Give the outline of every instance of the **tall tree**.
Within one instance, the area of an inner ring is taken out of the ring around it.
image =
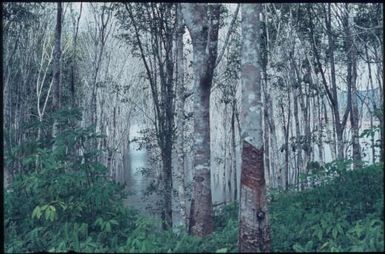
[[[345,110],[341,121],[337,91],[336,67],[334,54],[336,50],[335,41],[335,37],[334,32],[332,28],[332,14],[331,5],[329,2],[327,6],[323,5],[323,12],[325,17],[326,27],[326,32],[328,40],[328,56],[330,64],[331,86],[330,88],[326,77],[325,72],[321,63],[321,57],[319,53],[315,33],[316,33],[315,28],[313,22],[314,14],[310,4],[307,7],[309,18],[310,32],[309,36],[316,61],[316,68],[321,74],[322,79],[322,83],[325,89],[328,98],[330,102],[334,118],[334,123],[336,132],[337,140],[337,155],[338,159],[345,159],[344,150],[343,133],[345,128],[348,117],[350,110],[351,96],[348,96],[347,105]],[[350,89],[348,89],[349,94]]]
[[[212,83],[217,56],[218,34],[219,27],[220,5],[216,4],[211,5],[205,4],[182,4],[182,13],[187,27],[191,36],[193,48],[194,95],[194,130],[195,134],[194,139],[194,167],[193,188],[189,227],[189,232],[200,237],[211,233],[213,229],[212,214],[212,204],[210,168],[210,118],[209,114],[210,102],[210,90]]]
[[[144,65],[147,78],[149,82],[153,103],[155,119],[155,131],[157,144],[160,149],[161,164],[161,170],[159,182],[161,197],[161,211],[162,225],[165,230],[172,226],[172,192],[173,188],[172,175],[172,150],[175,130],[174,125],[175,103],[174,54],[172,47],[174,41],[175,27],[175,5],[168,3],[125,3],[123,6],[126,12],[118,12],[117,16],[121,23],[123,28],[130,30],[133,34],[123,34],[123,37],[133,46],[134,50],[142,60]],[[126,17],[128,13],[128,21]]]
[[[55,37],[53,57],[53,86],[54,90],[53,97],[53,106],[55,111],[59,110],[61,105],[60,104],[60,98],[61,76],[60,78],[61,72],[61,45],[62,23],[62,3],[58,1],[57,6],[57,13],[55,33]],[[53,124],[53,131],[52,136],[55,137],[57,133],[58,129],[57,128],[57,124],[56,119]]]
[[[270,232],[266,199],[266,191],[264,174],[263,141],[262,115],[261,82],[260,52],[257,41],[260,41],[260,20],[261,4],[246,4],[242,6],[242,21],[241,25],[242,31],[241,81],[242,87],[241,128],[242,149],[241,158],[241,178],[240,199],[239,218],[240,222],[239,227],[239,252],[266,252],[270,251]]]
[[[351,20],[349,4],[345,3],[343,18],[343,22],[344,31],[346,36],[345,43],[345,47],[347,58],[347,76],[348,96],[350,96],[350,120],[352,131],[352,157],[355,162],[354,165],[357,166],[357,161],[361,160],[361,148],[359,142],[358,110],[357,99],[357,86],[356,82],[357,78],[357,51],[353,34]]]
[[[78,35],[80,20],[82,12],[82,3],[80,3],[80,11],[77,20],[73,14],[73,7],[71,3],[71,10],[73,26],[73,55],[71,59],[71,83],[70,87],[71,93],[71,103],[74,108],[76,105],[76,95],[75,78],[77,70],[77,43]]]
[[[185,134],[185,111],[184,109],[186,97],[184,82],[184,75],[183,36],[185,32],[185,27],[182,16],[180,4],[177,4],[176,16],[177,27],[175,36],[176,36],[175,46],[176,56],[175,70],[176,84],[176,106],[177,110],[176,115],[176,142],[175,147],[176,157],[176,165],[173,176],[173,185],[176,190],[175,201],[176,210],[175,217],[173,213],[173,221],[178,225],[184,227],[188,224],[186,212],[185,177],[185,154],[184,150]]]

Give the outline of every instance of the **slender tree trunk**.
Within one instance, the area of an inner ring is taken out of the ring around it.
[[[317,101],[318,117],[318,128],[317,126],[318,134],[318,145],[319,161],[322,166],[324,163],[324,153],[323,138],[323,134],[324,124],[322,118],[322,105],[320,101],[324,100],[323,99],[318,93],[317,97]]]
[[[385,158],[385,143],[384,134],[385,128],[384,115],[383,96],[384,98],[383,89],[383,68],[382,64],[383,60],[383,45],[381,48],[382,53],[378,54],[377,46],[376,48],[374,45],[374,54],[375,60],[377,63],[377,69],[376,76],[380,93],[379,110],[375,113],[378,119],[379,119],[380,131],[380,138],[381,142],[380,151],[380,161],[384,162]],[[383,9],[383,5],[381,5],[381,9]]]
[[[377,110],[377,104],[375,98],[374,86],[373,83],[372,72],[369,55],[368,52],[368,48],[366,44],[365,45],[365,54],[367,62],[368,67],[368,71],[369,81],[372,97],[372,109],[370,109],[370,127],[372,130],[373,126],[373,115],[377,115],[375,113]],[[375,148],[374,135],[371,135],[371,140],[372,160],[373,165],[375,162]],[[380,118],[379,120],[381,121],[382,119]],[[370,108],[369,104],[368,107]]]
[[[231,165],[232,169],[232,173],[231,178],[233,189],[233,196],[232,200],[234,201],[237,200],[237,187],[238,183],[237,178],[237,163],[236,156],[237,158],[236,151],[236,143],[235,126],[236,102],[234,99],[232,102],[232,106],[231,125],[231,147],[232,161]]]
[[[331,70],[331,79],[332,83],[331,90],[328,87],[324,71],[323,71],[321,62],[314,36],[314,32],[312,12],[309,4],[308,7],[308,11],[310,22],[310,36],[312,36],[312,48],[314,52],[317,65],[322,77],[322,82],[325,89],[328,97],[331,103],[331,107],[333,112],[333,117],[334,123],[337,139],[337,159],[344,159],[344,147],[343,134],[346,123],[350,109],[350,96],[348,96],[348,104],[346,108],[341,122],[339,111],[339,106],[337,93],[336,74],[334,56],[335,47],[333,33],[331,23],[331,4],[329,3],[327,7],[329,7],[324,9],[326,22],[326,29],[328,41],[328,51],[329,59]]]
[[[58,1],[57,6],[57,16],[55,34],[54,56],[53,61],[53,80],[53,85],[54,89],[53,98],[53,106],[55,111],[58,111],[60,108],[60,90],[61,86],[60,81],[61,83],[60,76],[61,72],[60,68],[61,58],[61,37],[62,15],[62,3]],[[52,135],[54,137],[56,137],[58,130],[57,123],[56,119],[53,124],[53,128]]]
[[[173,226],[182,226],[185,231],[188,220],[187,222],[186,210],[185,179],[185,154],[184,150],[185,136],[184,132],[185,126],[185,112],[184,108],[185,100],[184,75],[184,67],[183,44],[183,35],[185,31],[180,4],[177,4],[177,18],[176,45],[176,89],[177,93],[176,108],[176,122],[177,126],[176,143],[176,157],[177,155],[174,179],[174,185],[176,189],[175,201],[176,205],[175,216],[173,216],[175,223]]]
[[[79,25],[82,11],[82,3],[80,3],[80,12],[77,21],[73,20],[74,31],[73,38],[73,44],[74,42],[73,49],[73,55],[71,61],[71,88],[71,101],[72,107],[76,107],[76,91],[75,80],[77,68],[77,41]]]
[[[231,199],[232,186],[231,184],[230,177],[232,174],[232,169],[230,163],[228,163],[229,157],[231,151],[228,148],[228,131],[227,133],[228,127],[228,103],[224,103],[224,107],[222,120],[223,128],[223,184],[224,202],[225,206]]]
[[[361,150],[359,142],[359,135],[358,116],[357,93],[356,83],[357,73],[357,61],[356,56],[357,52],[354,43],[354,38],[352,34],[350,25],[349,20],[349,7],[347,3],[345,5],[346,14],[345,15],[344,25],[346,38],[345,41],[347,60],[347,74],[348,96],[350,96],[350,119],[352,131],[352,142],[353,150],[352,157],[354,161],[354,166],[357,167],[357,161],[361,161]]]
[[[267,86],[268,79],[267,76],[267,49],[265,49],[265,61],[262,61],[261,66],[262,64],[263,77],[263,81],[262,85],[263,95],[264,99],[263,100],[265,106],[263,110],[264,115],[263,119],[264,137],[264,159],[265,171],[267,174],[267,185],[271,186],[272,175],[270,163],[270,135],[269,126],[270,128],[269,119],[269,114],[273,113],[268,111],[272,109],[267,106],[267,102],[269,99],[268,91]]]
[[[267,178],[266,179],[267,185],[271,186],[271,177],[270,158],[270,134],[269,130],[268,117],[269,111],[266,106],[265,108],[264,106],[264,125],[263,123],[264,131],[264,160],[265,170],[267,174]]]
[[[269,93],[265,93],[267,94],[267,98],[265,107],[269,108],[268,120],[270,136],[271,152],[271,171],[272,175],[273,183],[272,187],[277,187],[279,182],[278,179],[280,175],[279,170],[279,163],[280,159],[279,155],[277,139],[276,130],[274,119],[274,112],[272,99]]]
[[[335,124],[337,139],[337,159],[344,159],[344,147],[343,138],[344,124],[342,127],[340,120],[339,107],[337,91],[336,76],[335,64],[334,59],[334,55],[335,47],[331,24],[331,5],[329,2],[328,7],[328,19],[326,24],[329,47],[328,50],[331,69],[332,91],[332,108],[334,115]]]
[[[287,120],[286,120],[285,116],[285,111],[284,106],[282,102],[280,103],[283,121],[282,122],[282,126],[284,137],[285,143],[284,141],[285,159],[285,166],[282,179],[283,181],[284,190],[288,191],[289,179],[289,136],[290,126],[291,120],[290,122],[291,114],[291,95],[289,91],[288,93],[288,101]]]
[[[239,218],[240,222],[239,227],[239,252],[270,252],[270,232],[266,196],[266,190],[264,173],[263,142],[263,129],[262,122],[263,116],[261,94],[261,80],[258,43],[260,40],[260,24],[259,17],[261,9],[261,4],[246,4],[242,6],[242,63],[241,71],[242,93],[242,109],[241,126],[242,130],[241,179]]]
[[[299,174],[302,170],[303,166],[302,153],[302,144],[301,135],[299,118],[298,111],[298,97],[299,95],[297,91],[294,95],[294,103],[293,101],[294,107],[294,113],[296,138],[296,143],[297,163],[297,167],[296,167],[298,171],[297,175],[299,176]]]

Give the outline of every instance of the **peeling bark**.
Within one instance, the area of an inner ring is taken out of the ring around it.
[[[258,149],[246,141],[244,139],[242,150],[241,184],[241,194],[240,205],[241,209],[240,218],[239,252],[268,252],[270,249],[270,229],[268,224],[267,205],[266,200],[263,155],[263,148]]]

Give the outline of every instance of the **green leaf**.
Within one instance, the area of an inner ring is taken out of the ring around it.
[[[116,219],[111,219],[109,222],[114,225],[119,225],[118,221],[114,220]]]
[[[227,253],[228,249],[227,251],[227,248],[222,248],[217,250],[216,249],[216,253]]]
[[[340,224],[338,224],[336,225],[338,233],[343,234],[343,230]]]
[[[329,242],[325,242],[324,245],[323,243],[319,249],[320,250],[322,250],[328,246]]]
[[[332,235],[334,239],[336,239],[338,232],[336,228],[333,228],[332,231]]]
[[[36,206],[32,213],[32,218],[36,218],[35,217],[38,219],[40,219],[41,215],[41,208],[38,206]]]
[[[45,219],[48,220],[51,218],[51,213],[52,213],[50,209],[46,209],[45,212]]]
[[[103,219],[99,217],[99,219],[98,217],[94,224],[97,225],[98,225],[102,226],[103,222]]]
[[[110,222],[106,222],[105,227],[105,231],[107,232],[111,232],[111,226]]]
[[[305,252],[306,251],[305,248],[304,248],[299,244],[297,243],[293,245],[293,247],[294,251],[299,252]]]

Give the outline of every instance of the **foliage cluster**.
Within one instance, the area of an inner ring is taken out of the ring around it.
[[[93,128],[82,128],[77,126],[76,122],[80,119],[81,115],[79,110],[67,108],[51,116],[56,119],[61,130],[56,137],[37,140],[29,140],[6,155],[7,160],[19,160],[22,165],[22,173],[17,173],[5,194],[4,206],[5,210],[5,248],[7,252],[11,252],[62,251],[72,250],[92,252],[109,250],[134,229],[134,222],[135,212],[124,208],[122,200],[124,196],[123,187],[109,180],[107,168],[101,164],[96,159],[100,151],[85,144],[101,137],[90,130]],[[42,122],[40,128],[49,129],[53,126],[45,126],[46,122]],[[36,128],[36,124],[32,124],[29,128]]]
[[[309,179],[310,185],[315,187],[299,192],[294,190],[287,193],[281,193],[272,198],[270,209],[272,230],[272,246],[274,251],[289,251],[308,252],[331,251],[384,251],[384,201],[383,164],[376,164],[351,171],[349,162],[335,161],[313,171]]]

